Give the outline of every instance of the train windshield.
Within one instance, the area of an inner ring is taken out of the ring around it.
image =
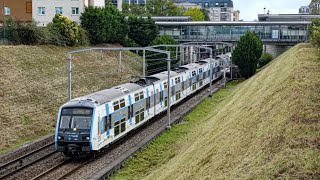
[[[64,129],[90,129],[91,125],[92,115],[92,109],[84,108],[66,108],[62,110],[59,128]]]

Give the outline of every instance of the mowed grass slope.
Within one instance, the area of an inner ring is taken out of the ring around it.
[[[26,142],[54,131],[59,106],[67,102],[68,98],[67,54],[68,49],[54,46],[0,46],[0,125],[1,129],[0,134],[1,139],[0,148],[0,153]],[[79,96],[110,87],[131,80],[133,76],[138,76],[141,71],[141,62],[136,61],[134,54],[127,52],[123,52],[122,76],[120,80],[118,57],[118,53],[114,52],[104,53],[90,51],[73,55],[72,70],[72,82],[73,98]]]
[[[237,85],[233,83],[226,88],[221,90],[206,100],[185,118],[188,124],[178,125],[161,136],[155,141],[128,161],[125,165],[112,179],[265,179],[282,178],[305,179],[320,179],[320,61],[317,50],[307,44],[298,44],[273,61],[265,68],[253,77]]]

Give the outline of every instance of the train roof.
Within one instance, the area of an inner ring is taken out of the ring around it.
[[[112,100],[127,94],[137,91],[142,89],[143,88],[139,85],[134,83],[125,83],[127,84],[122,84],[114,87],[96,92],[74,99],[75,101],[86,100],[92,101],[97,103],[100,104],[101,104],[112,101]]]

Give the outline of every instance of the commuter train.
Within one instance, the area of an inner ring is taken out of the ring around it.
[[[167,109],[168,101],[167,89],[168,87],[168,75],[166,71],[160,73],[148,76],[133,83],[122,84],[111,88],[103,90],[81,97],[73,99],[60,107],[56,125],[55,140],[55,146],[57,151],[62,152],[67,156],[76,157],[82,157],[100,150],[124,136],[130,131],[140,126],[149,120]],[[210,83],[210,62],[208,58],[194,63],[181,66],[174,71],[170,71],[170,84],[171,106],[177,103],[206,85]],[[222,75],[221,60],[213,59],[212,70],[213,81]]]

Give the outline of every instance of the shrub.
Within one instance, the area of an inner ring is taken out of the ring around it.
[[[157,25],[156,25],[154,20],[149,17],[145,19],[140,17],[141,18],[139,18],[135,16],[132,16],[128,18],[129,30],[128,37],[133,40],[138,44],[143,47],[150,45],[150,44],[157,36],[159,32],[158,29]]]
[[[243,77],[248,78],[255,74],[258,63],[258,59],[261,57],[263,49],[263,45],[261,40],[254,32],[248,31],[242,36],[241,36],[240,40],[237,44],[235,49],[233,52],[232,57],[234,64],[238,65],[238,66],[240,73]]]
[[[87,45],[88,44],[88,40],[86,32],[82,28],[77,25],[77,23],[71,20],[67,17],[57,13],[53,19],[52,23],[49,23],[48,26],[50,28],[54,28],[54,32],[55,31],[59,30],[60,33],[64,38],[61,39],[66,40],[65,44],[69,46],[83,45]]]
[[[128,26],[127,21],[125,17],[115,6],[111,5],[106,5],[108,6],[102,8],[100,7],[86,7],[80,18],[82,27],[88,32],[89,36],[90,42],[97,44],[98,43],[121,43],[127,37],[128,31]]]
[[[258,68],[261,68],[273,60],[273,56],[269,53],[263,53],[261,57],[259,58],[258,63]]]
[[[41,27],[39,27],[34,23],[22,23],[17,25],[17,31],[19,35],[19,43],[22,44],[30,45],[45,44],[46,40],[46,35],[45,37],[44,31],[42,31]]]
[[[125,38],[121,43],[124,47],[140,47],[135,41],[129,38]]]

